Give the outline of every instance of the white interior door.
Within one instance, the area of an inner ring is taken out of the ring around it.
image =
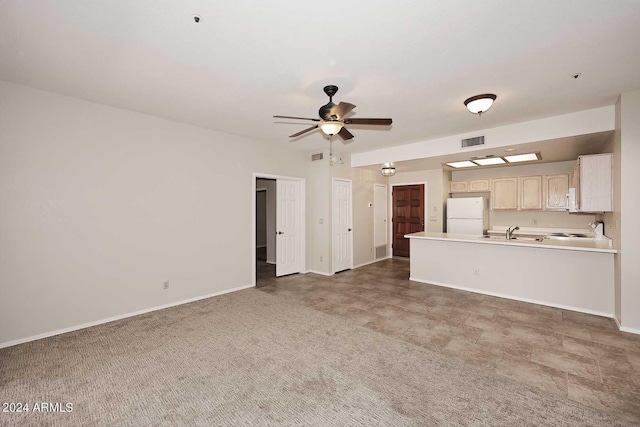
[[[300,211],[302,201],[300,187],[300,181],[277,179],[276,186],[276,192],[277,196],[276,201],[276,249],[277,253],[276,266],[276,276],[281,276],[300,272],[301,264],[299,257],[300,251]]]
[[[374,184],[374,246],[377,247],[387,245],[388,241],[387,231],[388,229],[388,212],[387,189],[387,185],[378,184]]]
[[[332,184],[332,257],[333,273],[352,268],[352,200],[351,181],[334,178]]]

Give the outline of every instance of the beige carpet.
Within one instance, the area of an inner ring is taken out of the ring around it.
[[[475,425],[520,425],[607,426],[628,424],[570,401],[482,371],[460,362],[299,305],[294,302],[251,289],[6,349],[0,350],[0,401],[5,402],[73,402],[73,413],[46,413],[0,414],[0,425],[34,425],[46,423],[57,425],[336,425]]]

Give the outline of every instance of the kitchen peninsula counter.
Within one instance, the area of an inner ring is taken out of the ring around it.
[[[502,239],[497,237],[489,238],[458,234],[427,232],[419,232],[405,235],[406,238],[415,239],[420,239],[443,240],[485,244],[510,245],[535,247],[542,248],[564,250],[587,251],[611,253],[617,253],[617,250],[609,246],[609,239],[598,240],[573,238],[572,240],[566,240],[544,239],[539,242],[532,239],[520,240],[517,239],[511,240]]]
[[[420,232],[406,235],[410,240],[410,280],[561,308],[609,317],[613,317],[614,305],[614,254],[618,251],[608,246],[608,240],[598,241],[587,239],[583,241],[569,240],[506,240],[442,233]]]

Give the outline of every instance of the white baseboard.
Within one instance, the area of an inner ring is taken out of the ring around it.
[[[623,332],[631,333],[640,335],[640,329],[635,328],[631,328],[627,327],[621,325],[620,321],[614,315],[614,320],[619,330]]]
[[[453,285],[423,280],[410,277],[409,280],[432,285],[456,289],[480,294],[492,296],[525,302],[553,307],[567,310],[580,312],[615,319],[614,313],[609,313],[565,305],[546,302],[527,298],[523,298],[505,294],[486,291],[482,291],[475,289]]]
[[[386,256],[386,257],[363,263],[360,264],[353,267],[353,269],[359,268],[368,265],[373,264],[380,261],[391,258],[390,256]]]
[[[354,269],[359,268],[368,265],[387,259],[391,259],[391,256],[386,256],[388,257],[378,259],[364,263],[354,266],[351,268]],[[322,272],[314,270],[308,270],[304,273],[312,273],[321,275],[326,276],[332,276],[336,273],[330,273]]]
[[[321,271],[312,270],[308,270],[304,273],[312,273],[325,276],[332,276],[334,275],[333,273],[319,272]]]
[[[636,334],[640,335],[640,329],[632,328],[622,326],[618,326],[620,331],[629,333]]]
[[[70,332],[91,327],[143,314],[168,308],[209,298],[254,287],[254,285],[246,285],[201,296],[162,305],[128,313],[69,327],[23,338],[7,342],[0,343],[0,348],[8,347],[45,338]]]
[[[622,326],[618,318],[614,315],[613,318],[615,322],[618,329],[621,330]]]

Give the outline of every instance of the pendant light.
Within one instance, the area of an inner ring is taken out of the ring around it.
[[[490,108],[497,97],[495,94],[483,94],[471,97],[464,101],[464,104],[471,113],[480,115],[485,112]]]
[[[396,170],[393,166],[391,162],[388,162],[383,165],[381,172],[383,176],[388,177],[394,176],[396,172]]]

